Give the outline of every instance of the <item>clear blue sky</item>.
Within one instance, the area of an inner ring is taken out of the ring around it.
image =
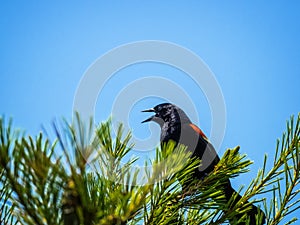
[[[0,94],[1,98],[0,113],[14,118],[14,125],[34,134],[40,130],[42,124],[48,126],[54,118],[71,118],[74,95],[81,78],[86,70],[97,58],[113,48],[129,42],[148,40],[160,40],[172,42],[189,49],[202,58],[214,73],[223,93],[227,110],[226,131],[220,152],[229,147],[241,145],[241,152],[245,153],[256,162],[251,168],[254,172],[261,166],[264,152],[273,155],[276,138],[280,137],[285,128],[285,121],[293,114],[298,114],[300,107],[299,101],[300,67],[300,3],[296,1],[271,1],[267,2],[255,1],[150,1],[116,1],[112,3],[106,3],[99,1],[54,1],[48,2],[26,1],[2,1],[0,9],[0,70]],[[180,83],[189,94],[199,113],[200,126],[209,135],[211,123],[210,111],[204,94],[199,90],[179,71],[162,65],[148,63],[143,65],[134,65],[119,72],[112,78],[99,96],[96,109],[96,122],[103,120],[110,116],[112,102],[116,94],[130,83],[142,76],[157,75],[168,78]],[[134,134],[142,139],[150,134],[148,127],[140,124],[141,120],[148,116],[138,112],[143,107],[150,107],[162,101],[158,98],[147,98],[136,104],[128,117]],[[250,181],[252,174],[240,177],[233,183],[237,186]]]

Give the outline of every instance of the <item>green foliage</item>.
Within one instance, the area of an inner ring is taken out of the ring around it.
[[[0,224],[15,224],[18,222],[14,221],[13,213],[14,211],[14,205],[11,205],[11,203],[9,200],[11,197],[12,192],[10,188],[7,186],[9,185],[6,177],[4,174],[4,170],[5,169],[1,168],[0,177],[1,182],[2,190],[0,193],[0,197],[1,201],[0,206]]]
[[[0,224],[14,224],[17,222],[12,219],[14,219],[13,215],[15,206],[11,204],[10,200],[12,193],[12,191],[10,187],[9,188],[9,183],[7,178],[5,174],[5,169],[2,167],[0,167],[0,186],[2,190],[1,189],[0,196]],[[8,129],[3,128],[3,118],[0,118],[0,123],[1,137],[0,135],[1,150],[9,148],[11,138],[10,133],[11,121],[10,119]],[[3,158],[2,159],[2,154],[0,160],[3,161],[7,161],[7,159]]]
[[[300,157],[299,153],[300,137],[300,114],[295,124],[293,118],[288,122],[286,132],[278,143],[273,161],[269,162],[265,155],[263,167],[245,190],[241,199],[235,201],[236,195],[227,203],[221,188],[227,182],[228,178],[233,178],[242,173],[247,173],[252,162],[239,152],[239,147],[227,150],[219,163],[211,174],[202,180],[192,179],[191,174],[200,164],[199,160],[190,158],[190,154],[185,151],[185,146],[176,146],[171,142],[166,145],[156,149],[156,157],[151,161],[145,162],[144,168],[134,167],[137,158],[130,158],[129,154],[133,146],[130,133],[125,135],[121,124],[114,135],[110,120],[94,127],[92,120],[87,124],[83,123],[77,115],[71,124],[66,121],[54,125],[57,140],[53,143],[41,133],[34,138],[20,133],[13,129],[11,119],[7,124],[4,118],[0,118],[0,184],[1,189],[0,198],[0,224],[63,224],[67,225],[92,224],[144,224],[148,225],[165,224],[222,224],[233,218],[238,213],[247,212],[251,203],[262,203],[267,216],[267,224],[278,224],[300,207],[299,190]],[[189,183],[189,187],[182,187],[180,183]],[[293,223],[297,219],[291,219],[287,224]],[[235,206],[227,210],[234,201]],[[259,196],[268,197],[263,199]]]
[[[51,160],[55,145],[50,145],[48,140],[43,138],[43,134],[39,134],[34,140],[31,136],[27,138],[23,136],[19,137],[19,135],[11,130],[11,122],[9,122],[8,128],[4,127],[4,122],[1,118],[0,123],[0,152],[1,156],[0,160],[5,183],[4,181],[0,186],[4,186],[4,192],[10,193],[9,198],[12,203],[12,207],[15,207],[14,213],[20,222],[26,224],[58,224],[61,220],[61,216],[59,211],[60,207],[60,196],[63,190],[61,186],[63,169],[58,160],[54,161]]]

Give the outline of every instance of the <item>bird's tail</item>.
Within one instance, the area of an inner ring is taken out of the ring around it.
[[[265,224],[266,217],[265,216],[264,212],[259,208],[253,204],[252,203],[251,208],[248,212],[247,210],[247,217],[249,221],[248,225],[261,225]],[[236,197],[232,203],[231,206],[233,206],[243,197],[234,190],[229,181],[227,188],[225,189],[225,193],[226,201],[229,202],[229,201],[234,194]],[[240,213],[242,214],[237,214],[236,217],[229,221],[231,225],[245,225],[248,223],[244,222],[238,222],[244,215],[244,213]]]

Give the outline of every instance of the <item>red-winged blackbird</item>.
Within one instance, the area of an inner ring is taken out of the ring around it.
[[[192,176],[198,179],[202,179],[206,177],[210,172],[212,172],[215,166],[220,160],[214,148],[200,128],[193,124],[183,110],[176,106],[172,104],[168,103],[164,103],[158,105],[153,108],[146,110],[141,112],[152,112],[156,114],[142,122],[146,122],[153,121],[159,124],[161,128],[161,143],[167,143],[171,140],[184,145],[187,147],[187,151],[193,152],[192,157],[197,157],[201,160],[201,164],[198,169],[197,168]],[[259,224],[265,224],[265,216],[262,210],[261,210],[254,205],[251,205],[252,209],[248,211],[248,216],[250,219],[250,225],[256,225],[257,223],[255,215],[260,214],[263,218],[263,222]],[[231,198],[232,195],[237,192],[232,188],[229,178],[228,181],[224,186],[223,190],[227,201]],[[237,201],[242,197],[238,194],[235,201]],[[236,217],[235,220],[236,222],[242,215]],[[239,225],[246,224],[244,223],[239,223]],[[233,224],[232,220],[230,224]]]

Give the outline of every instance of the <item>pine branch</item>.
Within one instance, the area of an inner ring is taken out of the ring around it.
[[[11,225],[17,224],[18,221],[17,220],[14,214],[15,204],[14,206],[11,202],[11,198],[12,192],[10,188],[9,189],[9,184],[5,175],[5,173],[4,169],[1,168],[0,175],[0,185],[2,190],[0,192],[0,224],[13,224]]]
[[[135,216],[141,208],[147,192],[147,187],[136,187],[138,170],[133,171],[130,166],[135,162],[135,158],[131,159],[126,162],[123,160],[132,147],[130,143],[131,134],[123,135],[123,128],[120,124],[114,141],[112,138],[111,124],[110,120],[101,124],[92,132],[91,124],[87,127],[81,122],[78,116],[71,126],[67,123],[60,129],[56,125],[55,129],[60,143],[68,163],[70,174],[68,185],[66,184],[63,205],[65,224],[70,224],[77,219],[79,224],[125,224]],[[72,161],[72,155],[76,159],[76,163]],[[66,135],[62,134],[60,130],[68,134]]]
[[[128,154],[132,148],[130,133],[124,135],[122,124],[113,134],[110,120],[101,124],[95,128],[91,119],[89,124],[83,124],[78,114],[72,123],[65,121],[61,124],[55,124],[54,128],[58,139],[54,144],[47,138],[40,134],[35,138],[24,136],[12,129],[11,121],[6,125],[4,120],[0,117],[0,163],[1,167],[0,176],[0,184],[3,189],[0,193],[0,217],[1,223],[16,223],[17,219],[23,224],[132,224],[222,224],[233,218],[238,214],[245,213],[249,210],[251,204],[261,202],[257,197],[267,193],[273,193],[268,202],[264,200],[265,211],[267,216],[267,224],[275,225],[280,223],[283,219],[299,210],[300,206],[299,194],[300,158],[299,152],[300,138],[300,113],[295,124],[292,118],[287,125],[287,131],[283,136],[281,141],[277,143],[276,153],[268,171],[268,159],[265,155],[263,167],[246,189],[242,197],[233,196],[227,203],[222,188],[229,178],[234,178],[243,173],[247,173],[252,162],[239,152],[239,147],[227,150],[212,173],[202,180],[193,180],[191,175],[201,162],[195,159],[191,159],[184,146],[175,147],[173,142],[156,150],[156,156],[154,160],[146,163],[145,177],[140,177],[141,171],[132,167],[137,158],[129,158]],[[138,186],[138,178],[147,181],[146,185]],[[54,152],[60,151],[64,153],[59,157],[54,157]],[[189,187],[182,187],[180,183],[190,183]],[[295,218],[290,220],[287,224],[295,222]]]
[[[10,123],[6,129],[2,120],[1,123],[1,165],[4,169],[6,178],[12,193],[11,200],[18,210],[15,212],[20,222],[28,224],[43,224],[47,223],[55,224],[59,223],[61,217],[59,211],[60,198],[61,192],[59,187],[61,182],[61,170],[59,161],[52,162],[52,155],[56,144],[50,146],[49,141],[40,134],[35,140],[30,137],[26,138],[24,136],[18,137],[14,134],[16,133],[12,131]]]

